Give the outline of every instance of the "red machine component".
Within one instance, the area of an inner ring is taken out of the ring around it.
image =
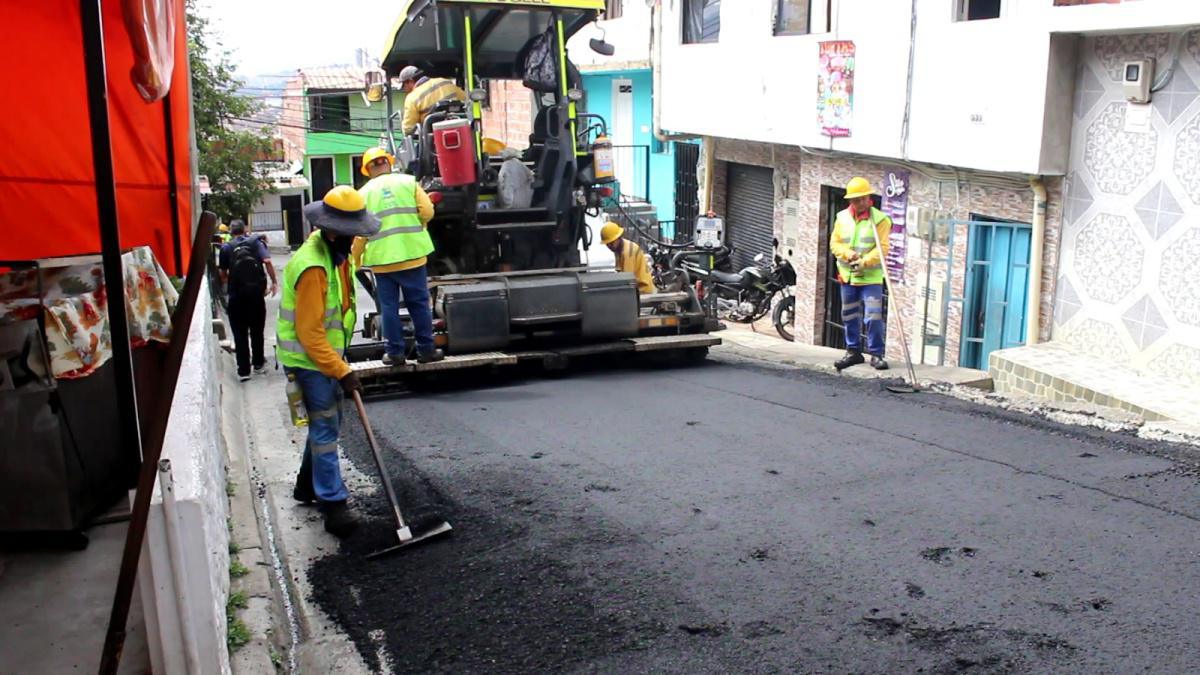
[[[476,159],[471,134],[470,119],[454,119],[433,124],[433,140],[442,182],[446,187],[474,184],[476,180]]]

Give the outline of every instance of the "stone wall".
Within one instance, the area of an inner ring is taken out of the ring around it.
[[[1195,283],[1200,267],[1200,31],[1183,37],[1163,33],[1095,36],[1080,41],[1069,173],[1067,183],[1063,253],[1054,321],[1053,338],[1100,358],[1183,382],[1200,383],[1200,291]],[[1159,74],[1169,67],[1176,52],[1179,60],[1167,85],[1153,95],[1149,109],[1125,104],[1121,79],[1124,60],[1153,57]],[[1137,124],[1137,114],[1148,114],[1148,125]]]
[[[776,236],[786,249],[792,250],[791,260],[797,271],[796,340],[804,343],[819,344],[824,320],[825,280],[830,259],[824,221],[822,186],[842,187],[854,176],[865,176],[878,187],[889,164],[836,155],[813,155],[795,147],[717,138],[713,193],[713,211],[725,215],[728,163],[741,163],[775,168],[775,193],[774,216]],[[976,215],[1030,223],[1035,203],[1031,189],[999,188],[973,182],[965,171],[959,181],[934,179],[913,170],[908,204],[945,212],[945,218],[965,221]],[[1061,215],[1061,178],[1049,177],[1044,180],[1048,191],[1047,227],[1043,263],[1043,289],[1039,304],[1043,339],[1049,339],[1054,294]],[[911,236],[908,241],[904,284],[896,289],[903,298],[902,315],[910,338],[919,314],[917,293],[924,280],[928,256],[924,242]],[[964,224],[956,229],[950,298],[963,296],[969,228]],[[945,365],[957,365],[962,326],[962,303],[951,301],[947,311]],[[888,330],[888,357],[899,358],[903,352],[897,337],[901,334],[893,313]],[[933,269],[933,279],[944,280],[944,265],[936,264]],[[945,246],[934,245],[933,258],[945,257]]]

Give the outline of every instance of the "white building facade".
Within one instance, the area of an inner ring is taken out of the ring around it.
[[[776,240],[798,269],[796,340],[838,347],[840,311],[827,243],[833,215],[845,206],[840,188],[858,174],[877,185],[907,178],[905,198],[891,200],[907,222],[891,240],[905,249],[896,265],[897,297],[889,299],[889,356],[900,355],[895,313],[899,309],[921,361],[986,368],[991,351],[1053,338],[1089,349],[1099,341],[1120,345],[1107,356],[1124,364],[1149,367],[1156,355],[1170,351],[1164,374],[1200,376],[1200,334],[1193,330],[1200,303],[1159,273],[1164,254],[1191,240],[1200,175],[1192,128],[1200,124],[1200,51],[1197,47],[1200,3],[1183,0],[672,0],[657,1],[662,27],[662,126],[671,132],[704,136],[708,178],[702,182],[703,205],[725,217],[732,244],[756,252]],[[1157,87],[1148,106],[1124,102],[1123,64],[1152,57],[1147,76]],[[1123,258],[1140,258],[1140,264],[1113,265],[1114,241]]]

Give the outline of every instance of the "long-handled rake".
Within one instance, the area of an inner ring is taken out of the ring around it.
[[[399,540],[398,544],[370,553],[367,558],[372,559],[392,553],[402,548],[425,541],[439,535],[449,533],[452,529],[449,523],[436,514],[428,514],[415,518],[410,522],[406,521],[401,511],[398,498],[393,487],[381,453],[364,407],[360,393],[355,391],[353,398],[390,505],[393,512],[397,527],[396,533]]]

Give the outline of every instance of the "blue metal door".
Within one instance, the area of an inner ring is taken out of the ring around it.
[[[961,366],[986,370],[990,353],[995,350],[1023,345],[1028,304],[1027,296],[1031,237],[1031,228],[1025,223],[977,219],[970,222],[962,341],[959,362]]]

